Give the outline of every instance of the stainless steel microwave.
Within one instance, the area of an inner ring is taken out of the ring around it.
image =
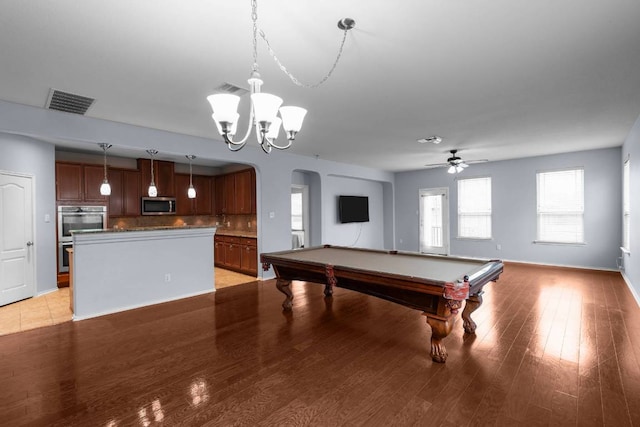
[[[171,197],[141,197],[141,215],[174,215],[176,212],[176,199]]]

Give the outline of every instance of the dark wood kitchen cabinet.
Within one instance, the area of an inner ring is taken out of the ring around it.
[[[195,215],[212,215],[214,212],[213,206],[212,177],[200,175],[193,175],[193,185],[196,190],[195,209]]]
[[[83,165],[79,164],[56,162],[55,166],[56,176],[56,201],[70,201],[80,202],[83,198],[83,187],[82,183],[83,177]]]
[[[174,177],[176,204],[176,215],[193,215],[195,212],[195,200],[188,198],[187,192],[189,184],[189,174],[176,173]]]
[[[107,202],[107,196],[100,195],[100,188],[104,180],[104,166],[92,165],[83,165],[83,181],[84,185],[83,192],[83,200],[87,202]]]
[[[229,269],[249,275],[257,276],[257,240],[254,238],[238,237],[232,236],[216,235],[214,242],[214,264],[218,267]]]
[[[104,171],[103,166],[97,165],[90,165],[67,162],[56,162],[56,200],[62,204],[69,203],[85,203],[94,204],[107,202],[107,197],[100,194],[100,187],[104,178]]]
[[[141,185],[140,172],[136,170],[127,169],[109,168],[108,173],[108,177],[111,187],[111,194],[108,198],[109,202],[109,216],[136,216],[140,215],[140,199],[141,195],[140,190]]]
[[[176,197],[174,177],[174,162],[157,160],[153,159],[154,177],[154,181],[157,188],[159,197]],[[141,185],[140,189],[141,193],[146,196],[149,185],[151,182],[151,163],[150,159],[145,159],[139,158],[137,161],[138,169],[141,174]]]
[[[257,240],[253,238],[241,238],[240,244],[241,256],[241,265],[240,267],[242,272],[255,276],[257,276],[258,267],[257,256]]]
[[[247,169],[238,172],[216,176],[214,180],[215,210],[216,214],[256,214],[255,172],[254,169]]]
[[[213,215],[212,204],[213,193],[212,190],[212,177],[201,175],[193,175],[192,180],[193,185],[196,191],[196,199],[189,199],[187,193],[190,178],[189,174],[176,173],[174,179],[175,183],[176,211],[177,215]]]
[[[240,238],[234,237],[228,237],[226,241],[225,250],[225,266],[230,269],[238,271],[242,270],[241,269],[241,251]]]
[[[247,169],[234,174],[235,202],[235,211],[232,213],[241,214],[247,214],[256,213],[255,200],[255,171],[252,169]]]

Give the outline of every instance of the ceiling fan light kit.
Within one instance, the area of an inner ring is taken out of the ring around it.
[[[331,69],[318,83],[311,85],[303,84],[290,73],[280,62],[275,55],[263,31],[258,29],[257,20],[257,0],[252,0],[253,46],[253,65],[251,75],[248,81],[250,87],[251,99],[248,127],[244,137],[238,141],[233,140],[237,130],[239,115],[237,111],[240,97],[232,94],[222,93],[214,94],[207,97],[213,112],[212,117],[220,134],[230,150],[237,151],[244,147],[254,125],[255,126],[257,142],[265,153],[270,153],[273,147],[280,150],[289,148],[300,130],[307,110],[303,108],[294,106],[282,106],[283,99],[271,94],[261,92],[262,80],[258,71],[257,54],[257,38],[259,34],[267,45],[270,54],[283,72],[285,72],[294,84],[304,87],[313,88],[319,86],[329,78],[336,67],[343,50],[347,32],[355,26],[355,21],[350,18],[341,19],[337,24],[338,28],[344,32],[342,42],[336,59]],[[281,125],[286,134],[287,143],[280,145],[276,143]],[[279,111],[281,117],[276,117]]]

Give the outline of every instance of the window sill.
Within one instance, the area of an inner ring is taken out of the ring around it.
[[[548,241],[534,240],[533,243],[536,244],[550,245],[571,246],[585,246],[588,244],[585,242],[558,242]]]
[[[478,237],[464,237],[458,236],[457,235],[456,240],[473,241],[480,241],[484,242],[491,241],[494,239],[491,237],[486,238]]]

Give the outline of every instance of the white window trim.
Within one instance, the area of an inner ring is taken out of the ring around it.
[[[460,178],[456,179],[457,195],[457,233],[456,240],[473,241],[482,241],[484,242],[493,240],[493,211],[492,207],[493,197],[493,193],[492,189],[493,185],[491,176],[475,176],[477,177]],[[490,195],[488,216],[490,221],[490,234],[488,237],[468,236],[461,236],[460,233],[460,215],[460,186],[459,182],[462,181],[474,180],[477,179],[489,179],[489,189]]]
[[[587,241],[584,226],[584,220],[585,202],[584,197],[585,175],[584,167],[580,166],[575,167],[571,167],[556,169],[536,171],[536,239],[532,240],[534,244],[558,245],[563,246],[583,246],[587,245]],[[582,236],[583,240],[580,242],[575,242],[555,241],[545,240],[537,238],[540,234],[539,215],[539,174],[569,171],[573,171],[575,170],[582,170],[582,178],[583,204],[582,208],[583,225]]]
[[[623,206],[622,211],[623,231],[621,251],[630,256],[631,231],[630,233],[631,199],[631,181],[630,177],[631,171],[630,157],[629,155],[623,164]],[[628,227],[625,231],[624,225],[627,221]]]

